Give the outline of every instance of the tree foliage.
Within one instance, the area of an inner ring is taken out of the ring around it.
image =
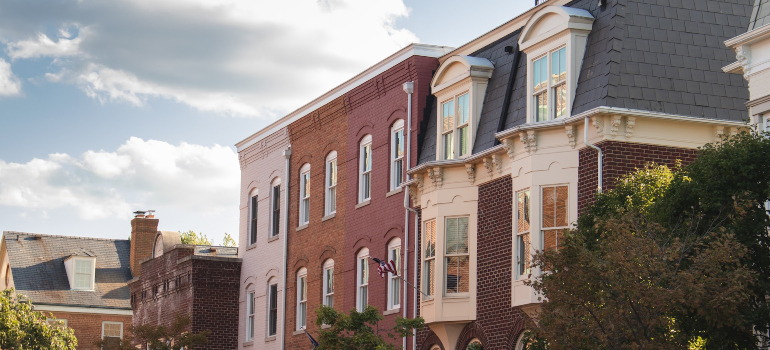
[[[397,337],[403,338],[411,334],[412,330],[422,328],[425,321],[421,318],[409,319],[397,317],[396,324],[392,329],[387,330],[378,328],[379,321],[383,319],[378,309],[369,305],[363,312],[359,312],[355,309],[351,310],[349,315],[339,312],[332,307],[322,306],[317,311],[316,325],[328,325],[328,328],[320,330],[318,350],[345,350],[374,349],[391,350],[400,349],[400,346],[392,344]]]
[[[229,233],[225,233],[224,235],[223,242],[223,246],[228,247],[235,247],[237,246],[237,242],[233,239]]]
[[[197,233],[191,230],[184,232],[180,232],[181,240],[182,244],[199,245],[213,245],[213,242],[203,233]]]
[[[0,293],[0,349],[11,350],[33,349],[48,350],[75,350],[77,346],[77,340],[71,328],[66,327],[55,322],[50,323],[46,320],[54,317],[33,310],[33,306],[25,297],[14,293],[14,289],[6,289]]]
[[[597,200],[579,220],[577,228],[560,237],[558,251],[538,252],[533,261],[535,267],[547,272],[529,282],[546,299],[531,332],[531,348],[573,349],[755,349],[760,347],[770,323],[767,297],[770,293],[770,241],[767,228],[770,224],[764,204],[770,197],[770,140],[763,134],[748,132],[703,147],[693,164],[682,167],[649,166],[626,177],[613,189],[597,196]]]
[[[106,350],[194,350],[195,348],[208,342],[209,331],[195,333],[188,331],[191,320],[188,316],[176,315],[173,323],[169,326],[154,326],[150,325],[130,326],[128,333],[122,340],[116,341],[104,340],[97,342],[97,346]]]

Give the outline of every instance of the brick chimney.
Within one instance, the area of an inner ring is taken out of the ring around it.
[[[159,219],[155,218],[153,209],[148,211],[140,211],[134,212],[135,216],[131,223],[130,262],[131,273],[135,277],[139,277],[141,270],[141,261],[152,256],[154,240],[158,231],[158,227]]]

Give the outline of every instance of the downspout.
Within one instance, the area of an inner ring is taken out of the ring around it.
[[[289,212],[290,190],[290,166],[291,146],[282,152],[286,160],[285,169],[286,167],[285,175],[286,183],[284,191],[285,191],[284,215],[285,219],[283,243],[283,263],[284,271],[283,275],[282,324],[281,349],[285,349],[286,319],[287,282],[288,258],[288,244]]]
[[[603,164],[603,152],[600,148],[593,144],[589,143],[588,139],[589,121],[589,117],[585,117],[584,122],[584,143],[588,146],[598,151],[598,186],[597,190],[600,194],[602,191],[602,186],[603,180],[602,182]]]
[[[410,156],[411,152],[411,128],[412,106],[412,96],[414,88],[414,82],[407,82],[403,84],[403,89],[408,95],[407,121],[406,150],[406,154],[407,182],[409,179],[408,171],[411,166],[411,160]],[[404,188],[405,225],[404,226],[405,239],[404,244],[404,256],[402,270],[403,268],[402,276],[408,277],[408,264],[409,242],[409,211],[417,212],[409,207],[409,193],[408,188]],[[408,313],[408,301],[407,297],[408,287],[405,282],[403,285],[404,295],[404,299],[402,303],[403,307],[403,317],[407,319]],[[407,338],[403,337],[403,349],[407,349]],[[415,299],[416,297],[416,290],[415,293]]]

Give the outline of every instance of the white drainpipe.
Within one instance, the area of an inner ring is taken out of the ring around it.
[[[407,182],[409,179],[408,171],[411,166],[411,129],[412,107],[412,97],[414,86],[414,82],[407,82],[403,84],[403,89],[408,95],[408,103],[407,114],[408,118],[407,125],[406,146]],[[403,268],[402,276],[407,277],[408,267],[409,239],[409,212],[415,212],[415,223],[416,225],[417,214],[415,210],[409,207],[409,199],[408,188],[404,188],[405,227],[404,228],[405,234]],[[408,286],[404,282],[404,300],[402,301],[403,313],[403,317],[407,318],[408,301],[407,297],[408,293]],[[415,239],[415,249],[413,254],[415,255],[415,265],[414,274],[416,287],[416,266],[417,239]],[[414,304],[413,310],[416,318],[416,306],[417,294],[416,289],[413,294]],[[416,329],[413,332],[413,344],[416,345]],[[407,338],[403,338],[403,348],[407,349]],[[415,226],[415,235],[417,231]]]
[[[598,151],[598,192],[600,193],[602,192],[602,188],[603,180],[602,182],[603,164],[603,153],[600,148],[593,144],[589,143],[588,139],[589,121],[589,117],[585,117],[584,122],[584,143],[588,146]]]
[[[290,166],[291,146],[282,152],[286,160],[285,168],[286,168],[284,179],[286,184],[284,190],[286,195],[285,196],[284,215],[285,219],[283,243],[283,265],[284,269],[283,278],[282,320],[281,339],[281,349],[285,349],[286,317],[287,284],[288,256],[287,258],[288,250],[289,206],[290,196]]]

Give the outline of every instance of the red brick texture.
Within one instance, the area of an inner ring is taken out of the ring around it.
[[[643,167],[648,163],[655,163],[670,166],[674,166],[679,159],[683,165],[691,163],[697,156],[699,150],[682,148],[660,146],[613,141],[605,141],[597,144],[603,151],[603,190],[613,189],[618,179],[623,176]],[[578,201],[579,215],[583,214],[586,206],[594,202],[596,192],[598,175],[597,170],[597,164],[598,152],[589,148],[580,149],[579,158]]]
[[[95,344],[101,340],[102,330],[102,321],[122,322],[124,335],[126,336],[133,317],[129,316],[93,314],[58,312],[52,312],[53,316],[58,319],[66,319],[68,327],[73,329],[76,338],[78,342],[77,350],[97,350],[100,348]],[[48,315],[49,311],[44,313]]]
[[[134,312],[133,325],[171,325],[178,314],[191,317],[192,325],[187,329],[197,332],[209,330],[208,343],[199,349],[229,350],[237,348],[238,324],[238,301],[241,263],[239,259],[202,256],[194,256],[192,246],[184,247],[174,249],[157,258],[146,261],[142,266],[142,276],[130,282],[131,301]]]
[[[341,311],[345,298],[342,287],[345,281],[343,273],[345,262],[343,258],[346,203],[345,191],[350,167],[346,161],[347,115],[345,100],[342,96],[288,126],[292,143],[289,214],[287,299],[286,349],[306,349],[312,347],[305,333],[293,335],[297,328],[297,272],[303,267],[307,269],[307,280],[308,286],[306,327],[315,337],[318,333],[318,328],[315,324],[316,311],[322,304],[323,263],[328,259],[334,259],[335,276],[334,306]],[[326,189],[326,157],[332,151],[337,151],[338,180],[336,202],[336,212],[333,218],[322,221],[325,215]],[[310,163],[310,200],[309,223],[306,228],[297,231],[299,221],[300,167],[306,163]]]
[[[131,233],[130,258],[130,268],[134,277],[141,275],[141,261],[152,256],[152,251],[159,221],[159,219],[138,218],[134,218],[131,222],[132,229]]]

